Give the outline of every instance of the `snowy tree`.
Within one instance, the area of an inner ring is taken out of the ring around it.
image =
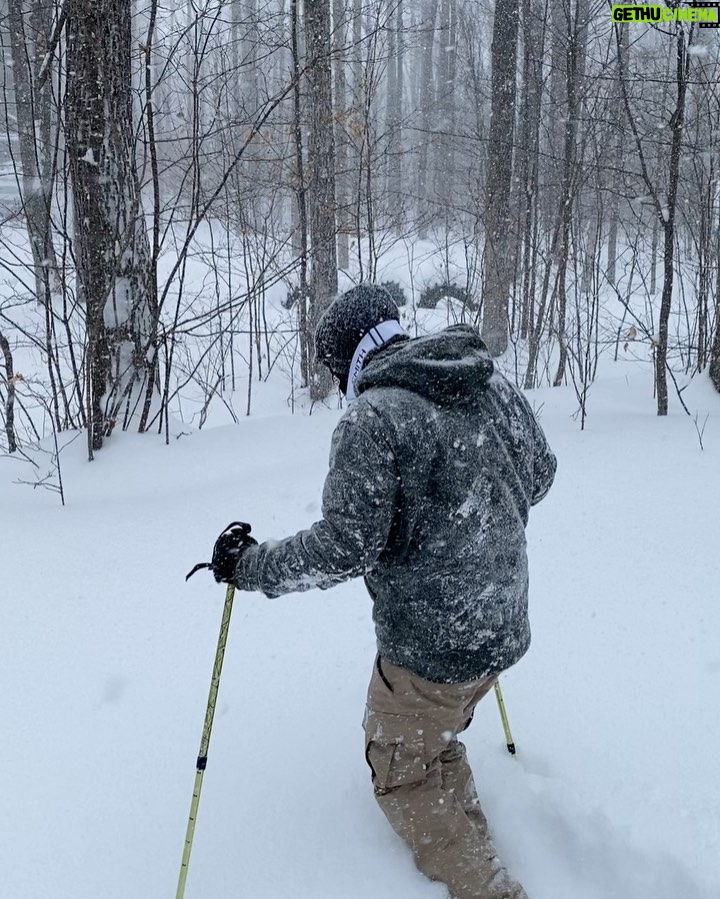
[[[24,214],[33,258],[37,302],[49,303],[57,268],[51,228],[51,208],[56,159],[53,137],[52,95],[46,74],[44,88],[39,83],[51,30],[53,6],[49,0],[8,0],[8,23],[11,49],[16,121],[20,156],[21,190]]]
[[[672,112],[668,124],[670,138],[665,166],[666,182],[663,189],[652,176],[647,157],[646,142],[642,139],[631,100],[629,77],[624,67],[624,55],[621,48],[621,35],[617,34],[618,56],[625,109],[632,133],[644,183],[663,233],[663,284],[657,332],[653,337],[655,352],[655,376],[658,415],[665,416],[668,412],[668,370],[669,325],[675,279],[677,207],[680,184],[680,163],[685,134],[685,120],[691,57],[688,51],[693,39],[693,31],[687,29],[680,23],[676,23],[672,44],[674,45],[674,84],[675,94]]]
[[[79,295],[86,308],[88,417],[91,449],[98,449],[117,424],[126,427],[137,409],[153,349],[148,343],[156,313],[156,298],[149,290],[150,247],[144,217],[135,157],[131,65],[132,41],[130,0],[77,0],[69,6],[67,25],[68,82],[65,109],[65,128],[75,214],[75,249]]]
[[[309,220],[311,259],[311,306],[309,320],[312,329],[337,292],[336,208],[335,203],[335,149],[332,92],[330,0],[305,0],[305,25],[308,63],[306,72],[311,110],[309,193]],[[316,399],[326,396],[330,392],[332,381],[325,366],[313,366],[311,381],[311,396]]]
[[[512,171],[516,91],[516,70],[519,12],[519,0],[496,0],[492,47],[492,92],[487,169],[485,175],[485,275],[483,287],[483,337],[492,353],[498,355],[506,350],[508,339],[508,306],[514,266],[513,260],[514,228],[510,215],[510,199]]]
[[[688,378],[703,372],[720,384],[720,195],[717,189],[720,139],[720,56],[714,31],[689,22],[617,27],[596,0],[498,0],[488,8],[474,0],[177,0],[161,4],[151,0],[0,0],[0,36],[4,50],[4,131],[0,156],[0,270],[9,288],[0,294],[0,326],[17,360],[27,348],[40,356],[36,412],[27,407],[28,380],[16,385],[15,430],[39,440],[49,417],[55,430],[88,427],[94,448],[117,426],[165,430],[187,396],[202,397],[192,420],[202,427],[216,398],[235,420],[234,393],[242,387],[248,415],[260,382],[281,362],[291,381],[292,408],[300,386],[311,400],[326,396],[331,386],[324,368],[314,369],[312,341],[315,323],[338,288],[338,260],[344,282],[397,280],[413,307],[438,291],[461,300],[447,315],[479,323],[488,344],[527,386],[581,384],[584,398],[606,348],[652,366],[661,415]],[[0,415],[8,389],[0,384]]]

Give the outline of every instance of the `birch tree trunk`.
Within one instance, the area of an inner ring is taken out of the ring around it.
[[[45,55],[51,26],[52,5],[44,0],[8,0],[8,22],[10,33],[18,137],[22,175],[21,179],[23,207],[33,260],[37,302],[49,304],[57,267],[51,233],[51,208],[54,173],[54,155],[52,145],[51,87],[48,83],[42,91],[37,88],[37,77]]]
[[[68,83],[65,110],[65,130],[72,186],[75,221],[75,250],[79,299],[86,307],[88,416],[90,455],[116,427],[124,405],[122,427],[127,427],[140,397],[152,350],[148,344],[157,312],[157,299],[149,291],[151,256],[134,155],[131,64],[131,0],[76,0],[70,6],[67,24]]]
[[[335,174],[335,150],[332,93],[330,0],[305,0],[305,27],[308,65],[307,72],[311,112],[311,125],[309,167],[309,211],[311,270],[311,303],[309,323],[313,333],[318,320],[336,294],[338,289],[336,239]],[[313,362],[310,389],[311,399],[316,400],[326,397],[332,388],[332,378],[325,366]]]

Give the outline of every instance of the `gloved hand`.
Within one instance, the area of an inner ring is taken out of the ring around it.
[[[234,573],[239,560],[243,553],[252,545],[257,545],[257,540],[250,536],[251,527],[249,523],[239,522],[232,522],[220,535],[216,540],[210,565],[213,574],[217,583],[233,583]]]

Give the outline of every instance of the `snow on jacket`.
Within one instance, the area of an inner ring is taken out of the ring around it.
[[[362,575],[372,598],[379,654],[390,661],[435,682],[459,682],[501,672],[518,661],[529,647],[528,578],[525,532],[530,507],[544,497],[552,483],[557,463],[525,397],[495,369],[486,348],[472,327],[457,325],[437,334],[395,344],[372,358],[357,380],[358,399],[348,407],[333,433],[329,470],[323,490],[322,519],[293,537],[252,547],[241,558],[236,573],[236,586],[272,597],[316,587],[323,589]]]

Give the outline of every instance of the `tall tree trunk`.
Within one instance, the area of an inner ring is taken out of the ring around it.
[[[420,229],[420,237],[423,238],[432,215],[430,198],[431,198],[428,169],[429,149],[431,138],[432,116],[436,98],[433,59],[434,55],[433,51],[436,32],[435,24],[437,19],[439,0],[425,0],[423,18],[421,24],[421,56],[419,70],[419,88],[421,128],[416,193],[417,192]]]
[[[514,230],[510,212],[510,201],[513,155],[514,118],[516,94],[516,64],[519,18],[519,0],[497,0],[495,11],[492,46],[491,112],[485,194],[485,266],[483,292],[483,338],[492,354],[501,355],[508,345],[508,307],[513,271]]]
[[[435,196],[444,207],[445,220],[449,219],[456,178],[455,163],[456,94],[457,46],[457,0],[441,0],[438,35],[439,47],[437,70],[438,89],[437,94],[437,106],[439,113],[439,133],[435,142],[434,164]]]
[[[244,0],[245,25],[244,29],[242,50],[243,62],[241,73],[242,82],[244,87],[243,94],[244,118],[246,122],[251,123],[257,119],[257,111],[261,104],[259,83],[260,73],[258,66],[258,53],[260,41],[257,0]]]
[[[709,362],[709,373],[713,384],[718,392],[720,392],[720,263],[716,263],[715,298],[715,331],[710,351]],[[715,259],[720,261],[720,213],[717,220]]]
[[[710,352],[709,373],[713,384],[718,392],[720,392],[720,265],[718,265],[716,271],[715,302],[715,332],[713,341]],[[720,221],[718,225],[717,254],[716,258],[720,258]]]
[[[559,216],[562,223],[558,248],[557,311],[557,334],[559,345],[558,367],[554,379],[554,386],[559,386],[564,379],[567,356],[566,316],[567,310],[567,290],[566,283],[570,249],[569,241],[577,183],[576,170],[576,144],[584,78],[588,20],[587,0],[576,0],[573,11],[568,9],[567,31],[566,88],[567,106],[565,116],[565,126],[562,188],[560,196]]]
[[[349,175],[348,168],[349,161],[347,129],[348,122],[346,53],[345,48],[347,33],[345,17],[345,0],[333,0],[334,98],[336,113],[336,177],[338,232],[338,267],[346,270],[349,266],[349,245],[352,219],[350,205]]]
[[[402,0],[389,0],[389,14],[395,13],[395,21],[388,20],[390,35],[389,49],[386,129],[388,136],[387,150],[389,158],[387,168],[387,193],[393,221],[396,227],[400,229],[404,220],[404,200],[402,189],[403,165],[403,137],[402,128],[404,69],[404,45],[403,4]]]
[[[617,185],[610,190],[608,207],[609,225],[607,263],[607,281],[614,286],[617,279],[617,252],[620,206]],[[618,78],[618,84],[614,92],[614,98],[613,113],[619,117],[614,120],[613,151],[612,157],[614,167],[621,171],[623,167],[627,128],[622,109],[622,94]],[[617,52],[623,55],[623,60],[617,59],[616,66],[618,73],[628,70],[629,40],[629,26],[625,24],[618,24],[617,28],[622,30]]]
[[[23,207],[33,260],[37,302],[49,303],[57,268],[51,232],[51,209],[54,166],[54,155],[52,145],[52,90],[48,83],[41,91],[37,86],[37,77],[45,55],[51,27],[52,7],[46,0],[8,0],[8,23],[10,31],[18,138],[22,171],[22,193]]]
[[[535,236],[538,213],[539,169],[539,142],[543,84],[543,61],[544,31],[537,27],[537,22],[541,20],[537,0],[523,0],[523,45],[524,49],[523,74],[522,132],[520,141],[519,170],[519,179],[521,191],[519,221],[523,223],[522,256],[522,304],[520,326],[521,339],[527,339],[533,327],[534,298],[536,279],[536,245]]]
[[[366,140],[365,127],[365,117],[366,91],[363,55],[363,0],[352,0],[352,39],[351,62],[352,85],[351,92],[351,108],[348,124],[351,139],[349,173],[352,182],[351,197],[356,238],[356,246],[360,277],[363,278],[363,260],[362,247],[363,225],[365,218],[365,184],[363,174],[363,149]]]
[[[562,115],[558,115],[558,110],[564,110],[567,104],[566,90],[567,86],[567,40],[569,9],[570,0],[548,0],[550,25],[550,40],[549,44],[550,60],[549,87],[549,104],[545,111],[548,135],[545,162],[546,182],[544,194],[544,218],[548,224],[555,221],[556,213],[556,200],[562,179],[565,130]]]
[[[301,376],[303,385],[309,385],[312,365],[312,341],[309,334],[308,317],[310,303],[307,266],[308,260],[308,219],[303,130],[302,122],[301,61],[299,40],[300,23],[299,0],[291,0],[291,38],[294,81],[293,96],[293,136],[295,157],[296,201],[296,222],[297,226],[294,230],[298,244],[296,248],[300,259],[298,308]]]
[[[305,0],[305,27],[308,63],[307,74],[311,111],[309,211],[311,250],[311,305],[309,323],[313,331],[319,318],[337,293],[336,215],[335,200],[335,150],[332,96],[330,0]],[[310,387],[311,398],[315,400],[325,398],[332,388],[332,378],[324,365],[313,365]]]
[[[664,240],[663,277],[663,286],[658,331],[658,343],[656,353],[656,379],[658,416],[665,416],[668,412],[667,359],[669,333],[669,320],[672,303],[674,280],[674,255],[676,211],[681,153],[683,143],[689,56],[687,52],[685,30],[679,26],[676,38],[676,76],[677,94],[675,110],[671,118],[672,135],[669,165],[667,207],[659,210]]]
[[[150,294],[150,247],[143,214],[134,153],[131,62],[132,42],[130,0],[76,0],[70,5],[67,26],[68,85],[66,99],[66,139],[73,192],[78,293],[86,308],[88,369],[89,451],[101,448],[104,438],[112,432],[125,406],[122,427],[129,425],[147,373],[151,349],[148,344],[157,312],[157,298]]]

